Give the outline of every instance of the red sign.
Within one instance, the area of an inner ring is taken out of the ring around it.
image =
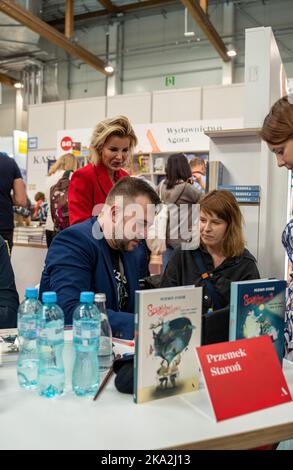
[[[72,148],[72,141],[71,137],[67,136],[66,136],[62,138],[61,143],[61,147],[63,150],[67,152],[68,151]]]
[[[223,420],[291,401],[292,399],[275,350],[271,338],[266,335],[258,337],[198,347],[196,350],[208,393],[214,412],[217,421]]]

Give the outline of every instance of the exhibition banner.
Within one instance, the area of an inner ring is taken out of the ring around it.
[[[235,118],[233,119],[220,119],[163,123],[137,124],[133,125],[138,141],[137,151],[158,153],[160,152],[209,151],[209,137],[205,135],[205,132],[217,131],[228,129],[243,128],[243,118]],[[81,143],[81,147],[88,147],[89,145],[93,129],[75,129],[71,130],[60,130],[57,134],[57,143],[56,154],[57,158],[63,154],[72,150],[75,143]]]
[[[33,150],[28,152],[28,178],[27,191],[30,199],[33,200],[34,196],[38,191],[45,192],[46,182],[46,178],[48,173],[49,163],[51,160],[55,161],[55,150]]]

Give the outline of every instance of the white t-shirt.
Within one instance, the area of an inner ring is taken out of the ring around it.
[[[50,188],[57,183],[59,179],[64,175],[65,170],[57,170],[55,173],[50,176],[47,177],[46,180],[45,196],[48,203],[48,213],[46,222],[45,227],[46,230],[52,231],[54,230],[54,226],[53,221],[51,216],[50,197]]]

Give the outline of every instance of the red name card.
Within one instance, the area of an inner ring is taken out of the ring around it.
[[[218,421],[288,402],[292,400],[283,372],[272,342],[270,336],[262,336],[253,338],[209,345],[195,348],[203,374],[206,386],[216,419]]]

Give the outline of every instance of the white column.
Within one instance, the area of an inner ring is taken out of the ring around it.
[[[281,58],[271,27],[261,27],[246,30],[245,49],[245,94],[244,127],[248,128],[252,127],[257,128],[261,127],[264,119],[273,103],[283,95],[285,76]],[[282,246],[281,239],[282,231],[286,223],[287,213],[288,172],[277,168],[275,156],[269,150],[267,146],[263,141],[259,161],[259,168],[261,192],[261,199],[259,223],[259,262],[263,277],[273,275],[280,279],[284,278],[285,251]]]
[[[118,46],[121,44],[121,28],[119,22],[109,26],[108,33],[108,61],[115,69],[115,73],[111,76],[106,78],[106,96],[113,96],[117,94],[121,94],[122,90],[121,72],[120,67],[122,56],[121,47]]]
[[[223,6],[223,34],[225,37],[224,41],[226,45],[233,43],[234,25],[234,3],[228,3],[230,4],[225,3]],[[233,83],[233,74],[234,70],[233,63],[233,59],[228,62],[223,62],[222,71],[222,85],[228,85]]]
[[[15,129],[20,130],[22,130],[22,123],[23,103],[23,99],[22,94],[20,89],[17,89],[16,92],[16,100],[15,107],[16,105],[15,122]]]

